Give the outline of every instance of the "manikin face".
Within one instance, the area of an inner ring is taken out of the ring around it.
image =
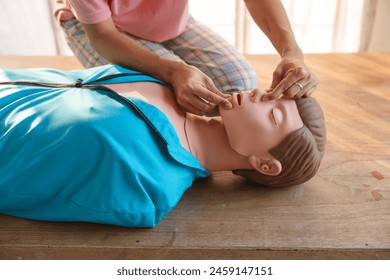
[[[303,126],[303,123],[298,111],[296,103],[293,99],[286,98],[284,97],[276,100],[262,101],[262,97],[267,93],[263,90],[259,89],[234,94],[229,99],[233,105],[233,109],[227,110],[220,107],[219,110],[225,126],[229,142],[232,148],[240,154],[248,157],[252,155],[261,157],[266,159],[271,157],[268,151],[278,145],[287,135]]]

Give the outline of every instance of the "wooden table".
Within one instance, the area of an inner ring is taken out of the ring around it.
[[[319,54],[307,55],[306,61],[322,82],[314,95],[321,102],[325,114],[328,133],[327,151],[317,176],[309,182],[296,187],[277,189],[257,187],[234,175],[224,172],[218,173],[205,180],[197,181],[185,195],[177,207],[154,229],[135,229],[95,224],[40,222],[0,215],[0,259],[390,259],[390,53],[362,53],[358,54]],[[53,67],[66,70],[82,67],[72,57],[0,57],[0,67],[22,68],[29,67]],[[259,86],[265,88],[269,86],[273,71],[279,59],[274,56],[248,56],[250,61],[258,71]]]

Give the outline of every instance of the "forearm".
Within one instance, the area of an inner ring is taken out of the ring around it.
[[[281,57],[283,57],[291,54],[298,55],[302,55],[302,52],[295,39],[288,17],[280,0],[244,0],[250,14],[257,25],[269,39]]]
[[[130,37],[123,33],[119,32],[110,18],[103,22],[95,24],[84,24],[83,26],[87,36],[93,48],[102,56],[112,63],[118,64],[124,67],[139,71],[164,81],[173,87],[178,105],[183,111],[199,115],[204,115],[215,111],[217,106],[231,107],[231,103],[227,100],[225,95],[219,92],[211,79],[197,68],[187,64],[180,60],[172,60],[164,58],[143,47]]]
[[[120,32],[113,25],[111,21],[97,25],[83,25],[92,47],[102,56],[112,63],[116,64],[145,73],[170,83],[170,77],[169,73],[175,71],[175,69],[182,67],[184,63],[163,58],[143,47],[130,37]]]

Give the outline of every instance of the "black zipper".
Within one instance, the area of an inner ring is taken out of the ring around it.
[[[114,74],[107,75],[91,81],[87,83],[83,83],[83,79],[77,79],[75,83],[67,84],[48,83],[44,82],[24,81],[16,81],[0,82],[0,85],[11,85],[34,86],[50,88],[80,88],[100,90],[106,91],[113,94],[118,97],[132,108],[147,124],[158,136],[164,143],[166,145],[168,144],[163,136],[154,125],[142,111],[138,108],[136,104],[130,100],[124,97],[115,91],[106,86],[102,85],[95,85],[92,83],[102,82],[121,77],[132,76],[145,76],[141,73],[132,73],[134,74],[126,73],[120,73]],[[141,80],[136,82],[143,82]],[[152,80],[147,82],[153,82]]]

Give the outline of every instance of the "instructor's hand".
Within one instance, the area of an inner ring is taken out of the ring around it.
[[[221,93],[216,87],[211,79],[197,68],[186,64],[181,64],[172,74],[171,82],[170,82],[173,88],[179,108],[183,111],[198,115],[209,115],[216,112],[219,106],[222,106],[227,109],[232,109],[232,104],[227,99],[230,95]]]
[[[273,74],[273,80],[269,90],[267,90],[269,94],[267,95],[266,99],[276,99],[283,95],[288,97],[295,98],[307,97],[311,95],[315,90],[319,82],[317,78],[305,64],[302,57],[298,56],[288,56],[283,58],[275,70]]]

